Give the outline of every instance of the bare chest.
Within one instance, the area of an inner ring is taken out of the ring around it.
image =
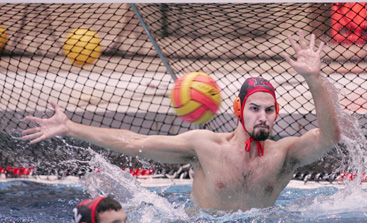
[[[275,163],[271,162],[263,162],[257,158],[259,160],[253,161],[250,163],[245,163],[240,159],[233,159],[230,165],[225,165],[217,169],[213,175],[208,180],[212,181],[214,189],[218,192],[225,191],[236,191],[244,193],[252,192],[265,193],[272,193],[273,189],[277,186],[277,183],[282,176],[281,171],[281,167]]]
[[[286,171],[283,166],[283,160],[281,159],[277,160],[276,157],[258,157],[251,160],[252,161],[246,160],[239,153],[238,155],[229,157],[223,157],[221,166],[213,167],[211,174],[207,175],[206,181],[209,188],[213,195],[218,196],[222,203],[226,203],[240,207],[244,206],[257,207],[261,207],[273,205],[280,193],[291,179],[292,173]]]
[[[292,176],[292,168],[287,167],[285,164],[286,153],[274,144],[269,143],[264,146],[265,154],[261,157],[252,157],[241,147],[244,145],[223,144],[219,146],[214,145],[204,153],[198,153],[198,157],[200,161],[196,168],[192,193],[197,202],[203,207],[226,210],[224,209],[233,210],[238,209],[247,210],[254,207],[259,208],[273,205],[280,193],[288,183]]]

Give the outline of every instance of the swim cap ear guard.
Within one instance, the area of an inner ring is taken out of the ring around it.
[[[241,101],[240,97],[238,97],[234,100],[233,105],[234,113],[236,117],[240,119],[241,115]]]
[[[234,100],[233,107],[235,116],[239,119],[240,119],[242,114],[241,113],[241,101],[240,97],[238,97]],[[276,101],[275,108],[276,115],[275,120],[276,120],[279,114],[279,105]]]

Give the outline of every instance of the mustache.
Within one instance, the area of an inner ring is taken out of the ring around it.
[[[254,128],[260,127],[269,129],[269,126],[268,125],[258,124],[259,125],[255,125]]]

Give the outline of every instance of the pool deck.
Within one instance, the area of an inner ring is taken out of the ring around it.
[[[62,179],[59,179],[55,176],[33,176],[29,177],[9,178],[0,177],[0,183],[6,182],[23,181],[29,181],[39,183],[50,184],[54,184],[71,185],[80,186],[79,177],[71,176],[66,177]],[[145,178],[140,178],[136,179],[140,184],[141,186],[146,187],[158,187],[181,186],[191,186],[193,180],[189,179],[178,179],[160,178],[156,178],[149,177]],[[343,188],[349,185],[350,181],[333,181],[335,182],[321,181],[318,182],[314,181],[309,181],[305,182],[300,180],[291,180],[287,186],[287,188],[313,189],[321,187],[330,187]],[[367,189],[367,182],[359,184],[363,189]]]

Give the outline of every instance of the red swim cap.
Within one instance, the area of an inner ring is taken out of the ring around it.
[[[235,101],[234,104],[234,108],[235,114],[239,119],[245,131],[248,132],[244,124],[243,115],[244,106],[248,97],[254,93],[259,92],[265,92],[270,93],[273,97],[275,101],[275,105],[276,119],[279,113],[279,107],[276,99],[274,87],[272,85],[269,81],[263,78],[257,77],[252,77],[247,79],[246,79],[241,88],[238,97]],[[258,148],[258,152],[259,156],[263,156],[263,149],[260,143],[261,142],[256,141],[251,137],[246,141],[246,145],[245,149],[248,153],[249,152],[251,148],[251,142],[254,141],[256,142]]]
[[[235,100],[234,105],[235,114],[240,120],[242,124],[243,122],[243,112],[244,106],[248,97],[254,93],[259,92],[265,92],[269,93],[274,97],[276,109],[276,115],[278,115],[279,111],[279,107],[276,99],[274,87],[272,86],[270,82],[265,79],[258,77],[251,77],[253,78],[248,78],[243,84],[241,88],[237,99]],[[246,128],[245,131],[247,132]]]
[[[246,101],[248,97],[252,94],[256,92],[267,92],[271,94],[274,98],[276,102],[276,100],[275,91],[273,86],[272,86],[270,82],[265,79],[258,77],[251,77],[253,78],[248,78],[243,84],[240,90],[238,98],[239,97],[241,100],[241,104],[245,104]]]
[[[95,215],[96,209],[100,201],[101,201],[106,197],[96,197],[95,199],[91,200],[86,200],[79,203],[76,208],[75,207],[73,211],[74,213],[74,219],[73,219],[75,223],[96,223],[95,220]]]

